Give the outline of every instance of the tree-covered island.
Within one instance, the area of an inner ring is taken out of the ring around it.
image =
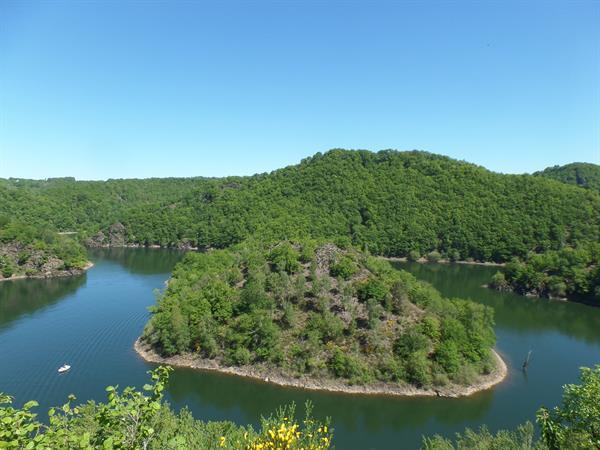
[[[249,242],[224,250],[188,254],[176,268],[166,290],[152,310],[152,316],[135,348],[147,359],[227,372],[264,379],[280,384],[337,391],[393,394],[462,395],[488,387],[504,378],[505,365],[492,350],[495,340],[492,308],[459,299],[445,299],[430,285],[417,281],[411,274],[394,269],[388,262],[352,247],[305,240],[269,244]]]

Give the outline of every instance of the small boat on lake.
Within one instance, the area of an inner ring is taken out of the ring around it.
[[[58,370],[59,373],[63,373],[68,371],[69,369],[70,371],[71,366],[67,364],[63,364]]]

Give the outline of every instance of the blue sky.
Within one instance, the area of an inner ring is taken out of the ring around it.
[[[532,1],[262,2],[83,2],[0,1],[0,177],[42,178],[68,175],[83,179],[161,176],[213,176],[253,174],[285,166],[317,152],[335,148],[426,150],[473,162],[495,171],[521,173],[574,161],[600,162],[600,1]]]

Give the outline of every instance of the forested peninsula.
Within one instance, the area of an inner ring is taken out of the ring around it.
[[[491,279],[489,286],[494,289],[501,291],[513,291],[523,295],[556,299],[570,299],[600,306],[600,243],[580,244],[577,248],[565,247],[559,250],[550,250],[541,254],[529,254],[523,261],[515,259],[507,264],[502,271],[497,272]]]
[[[282,241],[277,243],[248,242],[226,250],[215,250],[205,253],[189,253],[176,267],[166,290],[152,310],[152,316],[136,348],[140,354],[150,360],[213,370],[258,378],[284,385],[348,392],[408,395],[466,395],[501,381],[506,373],[505,365],[494,352],[493,310],[489,307],[458,299],[445,299],[430,285],[418,281],[409,273],[394,269],[389,263],[350,246],[342,247],[326,242],[305,241],[295,242]]]
[[[73,237],[61,235],[56,232],[14,221],[9,221],[0,217],[0,258],[0,281],[29,277],[38,278],[44,278],[77,275],[89,268],[92,264],[87,260],[85,248]]]

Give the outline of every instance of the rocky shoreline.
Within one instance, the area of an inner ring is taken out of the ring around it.
[[[436,263],[445,264],[477,265],[478,266],[503,267],[507,264],[503,263],[473,261],[461,260],[453,261],[446,259],[440,259],[434,262]],[[406,257],[383,257],[383,259],[394,262],[407,262],[410,260]],[[425,258],[426,257],[422,257],[417,260],[413,261],[421,264],[425,264],[432,263]]]
[[[135,351],[146,361],[154,363],[191,368],[200,370],[220,372],[225,374],[245,377],[281,386],[298,388],[310,390],[352,394],[398,396],[418,396],[463,397],[489,389],[504,380],[507,376],[508,370],[504,361],[496,351],[492,350],[496,363],[495,369],[489,374],[479,376],[476,382],[468,386],[452,385],[435,388],[422,389],[408,384],[401,384],[378,382],[368,385],[349,385],[341,381],[333,379],[316,379],[305,376],[298,378],[275,372],[270,368],[259,366],[222,366],[218,361],[201,358],[193,354],[178,355],[171,357],[162,357],[153,350],[151,346],[138,339],[134,344]]]
[[[0,277],[0,282],[5,281],[10,281],[22,279],[40,279],[57,278],[64,277],[81,275],[94,266],[94,264],[89,260],[86,265],[81,269],[57,270],[49,271],[37,274],[27,275],[14,275],[10,277],[6,278]]]

